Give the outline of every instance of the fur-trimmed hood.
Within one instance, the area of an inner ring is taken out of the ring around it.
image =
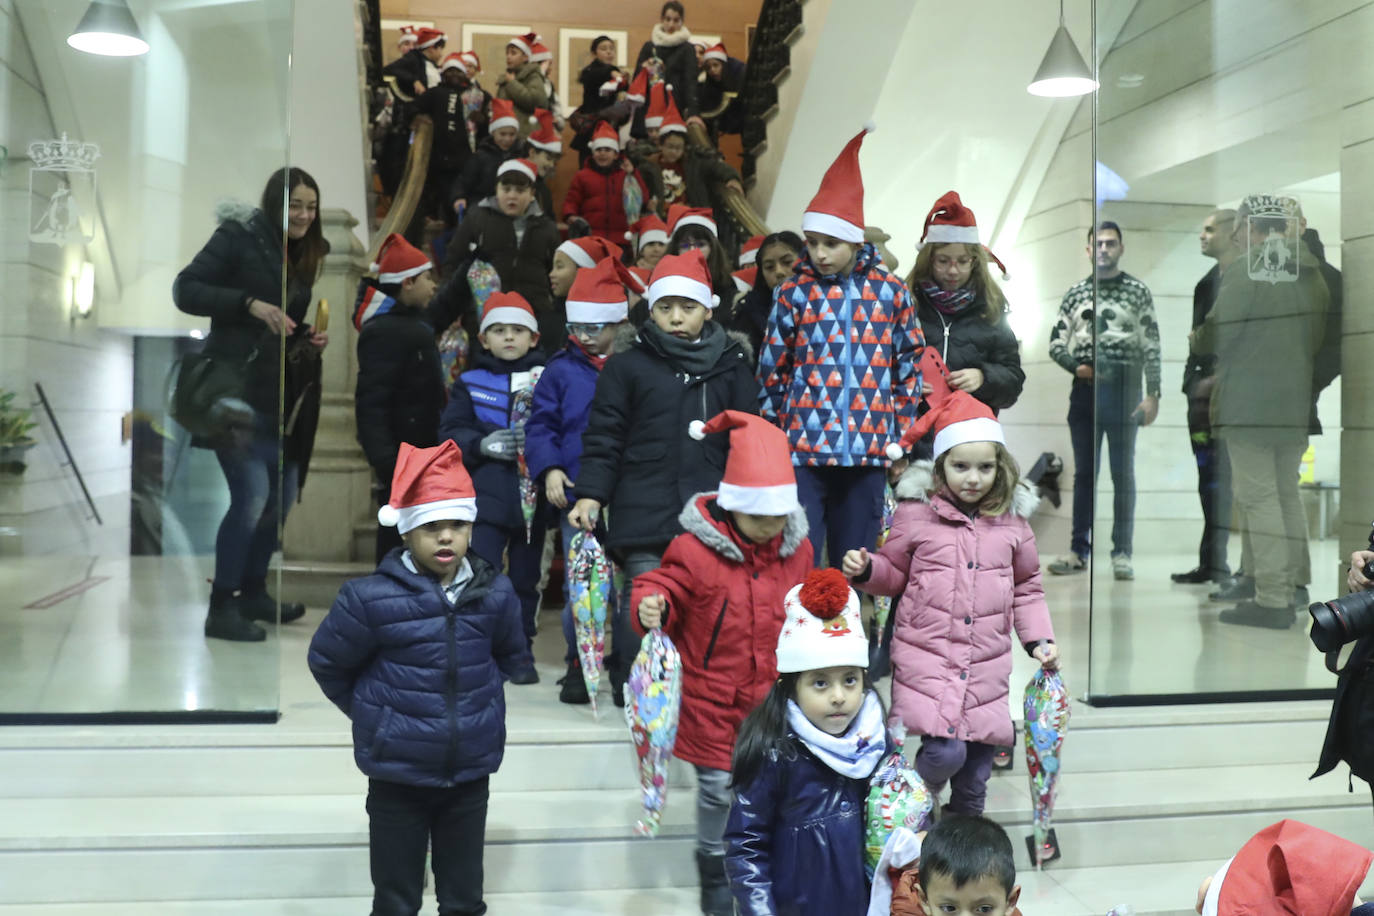
[[[216,202],[214,212],[217,224],[233,221],[248,226],[258,211],[256,206],[244,200],[233,198],[225,198]]]
[[[933,485],[933,474],[934,462],[930,460],[920,460],[912,462],[894,487],[894,493],[899,500],[914,500],[929,503]],[[1035,489],[1023,478],[1018,479],[1009,511],[1013,515],[1029,519],[1038,506],[1040,499]]]
[[[744,556],[740,548],[723,529],[723,525],[709,516],[706,503],[716,498],[716,492],[697,493],[686,503],[678,519],[683,528],[712,550],[734,562],[743,562]],[[789,514],[782,533],[779,556],[785,558],[792,556],[809,535],[809,525],[804,510],[799,508]]]

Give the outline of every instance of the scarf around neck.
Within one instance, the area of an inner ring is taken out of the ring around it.
[[[641,337],[683,371],[693,375],[701,375],[715,368],[730,340],[721,325],[713,319],[708,319],[702,327],[700,337],[697,341],[685,341],[663,331],[651,320],[646,321],[639,331]]]
[[[585,357],[596,370],[598,373],[602,370],[610,354],[599,355],[593,354],[586,348],[576,336],[570,334],[568,339],[570,344]]]
[[[920,280],[919,285],[920,291],[936,310],[946,315],[953,316],[961,313],[974,304],[977,298],[977,293],[972,286],[965,286],[955,290],[947,291],[931,280]]]
[[[655,24],[652,29],[652,42],[655,46],[664,47],[674,47],[690,41],[691,34],[688,28],[684,25],[671,34],[663,31],[661,22]]]
[[[885,728],[881,704],[875,691],[869,689],[859,711],[844,734],[836,736],[824,732],[811,723],[793,700],[789,700],[787,706],[787,723],[797,736],[816,757],[838,774],[854,779],[867,779],[873,774],[886,749]]]

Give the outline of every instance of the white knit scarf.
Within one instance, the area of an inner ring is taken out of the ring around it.
[[[857,715],[844,734],[838,736],[830,735],[813,725],[793,700],[789,700],[787,706],[788,724],[815,756],[840,775],[858,779],[870,778],[885,752],[885,730],[881,704],[875,691],[869,690]]]
[[[666,47],[675,47],[691,40],[691,33],[685,25],[672,33],[663,32],[661,23],[656,23],[652,29],[652,42],[655,46]]]

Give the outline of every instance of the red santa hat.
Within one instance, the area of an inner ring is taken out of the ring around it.
[[[694,420],[689,425],[689,436],[700,441],[708,434],[730,431],[729,450],[723,477],[718,489],[717,503],[722,509],[754,515],[786,516],[800,509],[789,443],[786,435],[780,428],[756,415],[727,409],[705,422]]]
[[[651,275],[647,296],[651,308],[661,298],[667,296],[685,297],[699,303],[709,310],[713,310],[720,300],[712,293],[711,279],[705,259],[698,249],[688,249],[677,255],[669,254],[660,259]]]
[[[859,599],[840,570],[834,567],[810,571],[803,583],[793,587],[784,598],[785,617],[776,648],[777,668],[780,673],[796,673],[832,667],[868,667],[868,643],[861,620]]]
[[[692,208],[682,204],[674,204],[669,207],[668,214],[668,229],[670,237],[676,234],[680,227],[692,225],[698,225],[704,227],[714,236],[718,238],[719,234],[716,223],[713,218],[711,208]]]
[[[414,45],[416,41],[416,27],[413,25],[402,25],[399,29],[399,35],[397,41],[397,47],[403,49]]]
[[[846,242],[860,244],[864,242],[863,187],[859,158],[859,151],[865,136],[876,128],[871,122],[849,141],[824,175],[819,190],[803,213],[802,230],[827,235]]]
[[[599,88],[599,94],[604,95],[611,95],[619,91],[624,87],[625,83],[623,75],[618,70],[612,77],[603,82]]]
[[[431,28],[421,28],[416,33],[416,47],[420,49],[429,48],[446,41],[446,35],[442,31]]]
[[[621,260],[623,252],[620,247],[600,236],[585,236],[580,238],[564,241],[557,247],[556,252],[562,252],[580,268],[592,268],[600,261],[608,257]]]
[[[553,115],[551,111],[541,108],[535,108],[533,117],[539,126],[526,138],[530,145],[538,149],[554,154],[561,154],[562,150],[561,137],[555,127]]]
[[[665,82],[654,83],[649,92],[649,100],[644,119],[645,128],[660,128],[668,111],[669,98]]]
[[[973,212],[963,205],[958,193],[951,190],[939,198],[932,207],[926,218],[918,248],[928,244],[949,244],[958,243],[982,247],[988,256],[998,267],[1004,279],[1009,276],[1006,267],[990,249],[980,244],[978,230]]]
[[[718,43],[706,49],[703,55],[703,61],[716,60],[723,62],[728,61],[728,54],[726,48],[723,43]]]
[[[452,52],[444,57],[439,67],[441,72],[451,69],[462,69],[466,74],[466,69],[463,60],[463,55],[458,52]]]
[[[512,172],[523,175],[532,183],[538,178],[538,168],[532,161],[522,158],[504,160],[498,167],[497,175],[498,183],[501,176]]]
[[[742,267],[755,264],[758,252],[766,236],[762,235],[755,235],[744,242],[740,249],[738,260],[739,265]]]
[[[627,320],[629,306],[627,288],[643,293],[644,285],[618,259],[607,257],[593,267],[579,269],[566,299],[566,322],[576,324],[604,324]]]
[[[667,225],[653,213],[648,213],[635,222],[630,228],[630,232],[636,237],[636,252],[640,251],[646,244],[657,243],[667,244],[669,240]]]
[[[1353,900],[1374,861],[1374,854],[1361,846],[1310,825],[1286,819],[1257,832],[1215,875],[1205,896],[1201,911],[1204,916],[1347,916],[1353,908]]]
[[[588,149],[593,150],[605,148],[619,151],[621,147],[619,133],[607,121],[599,121],[588,143]]]
[[[533,53],[529,54],[531,62],[541,63],[545,61],[551,61],[553,56],[551,50],[546,46],[540,40],[536,40],[533,46]]]
[[[464,64],[478,71],[482,69],[479,55],[473,50],[466,50],[461,52],[460,57]]]
[[[527,57],[532,59],[535,52],[535,48],[540,42],[540,36],[534,32],[529,32],[522,35],[514,37],[508,41],[507,45],[515,47],[524,53]]]
[[[627,101],[643,104],[649,93],[649,74],[647,69],[640,69],[631,82],[626,97]]]
[[[651,275],[651,269],[643,268],[636,266],[631,266],[628,269],[632,275],[636,277],[647,291],[647,289]]]
[[[515,113],[514,103],[510,100],[497,97],[493,97],[490,102],[492,119],[489,125],[489,130],[494,131],[501,128],[513,127],[518,129],[520,125]]]
[[[527,328],[537,335],[539,331],[538,323],[532,308],[526,299],[518,293],[498,291],[490,295],[484,306],[479,327],[479,333],[483,333],[494,324],[514,325]]]
[[[371,269],[377,273],[379,284],[392,284],[399,283],[408,278],[417,276],[432,268],[432,263],[421,251],[410,243],[401,234],[391,233],[383,242],[378,255],[378,261],[371,265]]]
[[[379,509],[377,515],[380,525],[397,527],[402,535],[431,521],[449,520],[463,522],[475,521],[477,515],[475,490],[471,479],[463,464],[461,451],[450,438],[437,447],[417,448],[405,442],[401,442],[393,476],[388,503]]]
[[[674,99],[670,95],[667,100],[666,107],[659,129],[660,138],[667,134],[676,132],[687,135],[687,127],[677,107]]]
[[[735,282],[737,289],[742,293],[747,293],[752,290],[756,282],[758,270],[756,266],[750,265],[733,272],[731,275]]]
[[[926,397],[931,408],[906,430],[898,443],[890,443],[887,448],[888,457],[896,461],[934,428],[935,434],[933,458],[937,458],[945,452],[958,445],[973,442],[995,442],[1005,445],[1004,433],[991,408],[965,391],[950,389],[947,382],[948,372],[934,347],[927,347],[923,352],[920,368],[922,380],[930,383],[934,390]]]

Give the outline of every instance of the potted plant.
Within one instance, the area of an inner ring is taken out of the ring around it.
[[[25,469],[25,453],[37,443],[30,434],[37,425],[32,419],[32,412],[28,409],[15,406],[16,392],[0,390],[0,473],[22,474]]]

